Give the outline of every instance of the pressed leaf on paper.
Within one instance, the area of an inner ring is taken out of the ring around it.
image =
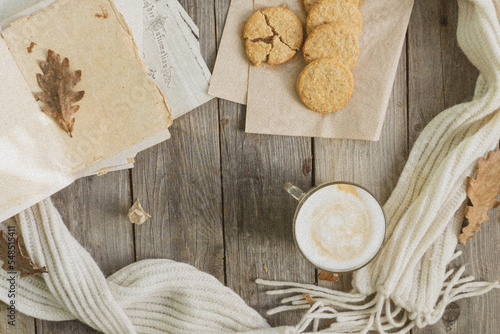
[[[24,255],[20,246],[18,236],[12,236],[13,239],[10,243],[5,237],[3,231],[0,230],[0,258],[3,262],[2,268],[6,271],[15,272],[20,272],[21,278],[26,277],[38,275],[47,272],[45,267],[38,267],[33,264],[30,258]],[[11,236],[9,233],[9,240]]]
[[[34,94],[36,99],[45,103],[45,107],[41,110],[48,115],[55,118],[65,131],[72,137],[75,120],[74,115],[79,109],[79,105],[72,105],[82,99],[85,93],[84,91],[74,92],[73,89],[81,79],[81,70],[70,72],[70,64],[68,58],[64,58],[62,62],[60,55],[49,49],[47,59],[48,60],[39,62],[43,74],[38,73],[37,76],[38,85],[42,88],[42,92]]]
[[[500,150],[498,149],[489,153],[486,159],[482,158],[478,160],[478,171],[476,179],[468,177],[466,191],[472,205],[466,207],[465,216],[470,224],[463,229],[459,238],[460,243],[465,245],[468,239],[472,238],[481,228],[481,224],[489,220],[488,211],[499,206],[500,202],[496,198],[500,193]]]

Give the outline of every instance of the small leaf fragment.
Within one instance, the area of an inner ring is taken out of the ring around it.
[[[21,278],[33,276],[38,275],[43,273],[47,273],[46,267],[41,267],[35,266],[32,262],[30,258],[24,255],[20,246],[19,236],[14,236],[14,242],[8,242],[4,235],[3,231],[0,229],[0,259],[3,263],[2,267],[5,271],[12,272],[20,272]]]
[[[460,243],[465,245],[468,239],[472,238],[481,228],[481,224],[489,220],[488,211],[499,206],[500,202],[496,198],[500,193],[500,149],[489,152],[487,158],[480,158],[478,162],[478,170],[476,179],[468,177],[467,181],[466,192],[473,206],[467,206],[465,212],[465,216],[469,222],[469,226],[464,227],[459,237]]]
[[[81,79],[81,70],[70,72],[70,64],[68,58],[64,58],[61,63],[61,56],[53,51],[48,49],[47,61],[40,61],[40,67],[43,74],[38,73],[37,76],[38,85],[42,88],[42,92],[34,93],[35,99],[45,103],[45,107],[41,110],[48,115],[55,118],[65,131],[72,137],[75,120],[74,116],[81,106],[77,105],[72,105],[82,99],[85,93],[84,91],[75,92],[73,89]]]
[[[137,199],[133,206],[130,208],[127,216],[130,221],[131,222],[135,224],[140,225],[147,221],[147,220],[151,218],[151,216],[145,211],[140,203],[139,199]]]
[[[322,281],[332,282],[336,282],[339,281],[339,275],[324,271],[322,271],[319,276],[318,279]]]
[[[315,303],[314,299],[308,294],[306,293],[301,294],[303,295],[304,299],[306,299],[310,306],[313,306]]]
[[[32,53],[33,52],[33,48],[38,44],[34,42],[31,42],[29,46],[27,48],[28,53]]]

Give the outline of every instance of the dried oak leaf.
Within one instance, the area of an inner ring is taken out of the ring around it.
[[[478,171],[476,179],[468,177],[466,191],[468,196],[473,206],[466,206],[465,216],[470,224],[463,229],[459,238],[460,243],[465,245],[468,239],[472,238],[481,228],[481,224],[489,220],[488,211],[499,206],[500,204],[496,197],[500,192],[500,150],[498,149],[489,153],[486,159],[482,158],[478,160]]]
[[[36,100],[40,100],[46,104],[42,111],[48,115],[54,117],[66,132],[72,137],[72,133],[75,121],[74,115],[79,109],[79,105],[72,104],[79,101],[83,98],[85,91],[74,92],[73,89],[81,79],[81,70],[70,72],[70,64],[68,58],[64,58],[62,63],[60,55],[49,49],[47,59],[48,60],[39,62],[43,74],[37,73],[37,80],[43,92],[35,93]]]
[[[339,275],[324,271],[322,271],[319,276],[318,279],[322,281],[332,282],[336,282],[339,281]]]
[[[24,255],[20,246],[19,236],[13,236],[15,242],[10,243],[6,240],[4,234],[2,230],[0,230],[0,259],[3,263],[2,267],[5,271],[16,272],[20,272],[21,278],[33,276],[41,274],[47,272],[45,267],[37,267],[32,263],[30,258]]]

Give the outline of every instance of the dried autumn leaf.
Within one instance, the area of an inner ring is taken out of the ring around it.
[[[486,159],[482,158],[478,160],[478,171],[476,179],[468,178],[466,190],[468,196],[473,206],[466,206],[465,216],[470,224],[463,229],[462,233],[459,237],[459,242],[465,245],[468,239],[472,238],[481,228],[481,224],[489,220],[488,211],[499,206],[500,204],[496,197],[500,192],[500,150],[498,149],[489,153]]]
[[[129,220],[133,223],[138,225],[142,224],[146,221],[152,217],[145,211],[140,203],[139,199],[137,199],[133,206],[130,208],[127,216]]]
[[[74,115],[79,109],[79,105],[72,105],[82,99],[85,93],[84,91],[74,92],[73,89],[81,79],[81,70],[70,72],[70,64],[68,58],[64,58],[62,63],[60,55],[49,49],[47,59],[48,60],[39,62],[43,74],[37,73],[37,80],[43,92],[35,93],[35,98],[47,104],[42,111],[48,115],[55,118],[65,131],[72,137],[72,133],[75,121]]]
[[[33,48],[38,44],[34,42],[31,42],[27,49],[28,53],[32,53],[33,52]]]
[[[319,276],[318,279],[322,281],[332,282],[336,282],[339,281],[339,275],[324,271],[322,271]]]
[[[310,306],[313,306],[315,303],[314,299],[308,294],[306,293],[301,294],[303,295],[304,299],[308,302]]]
[[[0,230],[0,258],[3,262],[2,268],[6,271],[15,272],[20,272],[21,278],[33,276],[41,274],[47,272],[45,267],[37,267],[32,263],[30,258],[24,255],[20,246],[18,236],[14,236],[14,242],[9,243],[5,238],[3,231]]]

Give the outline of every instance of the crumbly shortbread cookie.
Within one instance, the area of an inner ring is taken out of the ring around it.
[[[312,7],[321,1],[323,0],[303,0],[305,8],[308,12],[312,9]],[[357,6],[359,6],[359,0],[338,0],[341,1],[345,1],[350,2],[356,5]]]
[[[251,62],[257,66],[259,66],[262,62],[266,62],[272,48],[271,44],[258,40],[254,42],[250,40],[246,40],[246,50],[247,56]]]
[[[342,25],[335,23],[323,25],[317,28],[309,35],[304,44],[303,49],[304,58],[307,63],[318,59],[327,58],[334,59],[350,68],[354,67],[359,55],[359,46],[358,39],[355,33],[347,29]]]
[[[306,27],[307,33],[309,34],[316,28],[324,24],[333,23],[337,23],[345,25],[347,27],[356,31],[358,36],[360,35],[362,24],[362,16],[357,6],[349,2],[334,0],[324,0],[312,8],[307,18]]]
[[[304,32],[303,26],[299,18],[291,11],[283,7],[274,7],[262,10],[262,12],[266,18],[269,25],[273,30],[287,46],[294,50],[298,50],[302,47]]]
[[[353,90],[353,76],[349,68],[333,59],[321,59],[312,62],[306,66],[300,75],[297,84],[297,91],[301,99],[306,106],[312,110],[321,113],[327,113],[336,111],[346,104],[350,98]]]
[[[303,27],[301,22],[293,12],[283,7],[274,7],[254,12],[248,20],[245,26],[243,36],[246,40],[245,44],[247,55],[250,60],[254,65],[259,66],[263,61],[273,65],[281,64],[291,59],[300,48],[303,42]]]
[[[282,42],[279,36],[274,36],[272,43],[272,48],[269,53],[268,60],[267,58],[267,63],[271,65],[276,65],[284,63],[290,60],[296,53],[296,51],[292,49]]]

